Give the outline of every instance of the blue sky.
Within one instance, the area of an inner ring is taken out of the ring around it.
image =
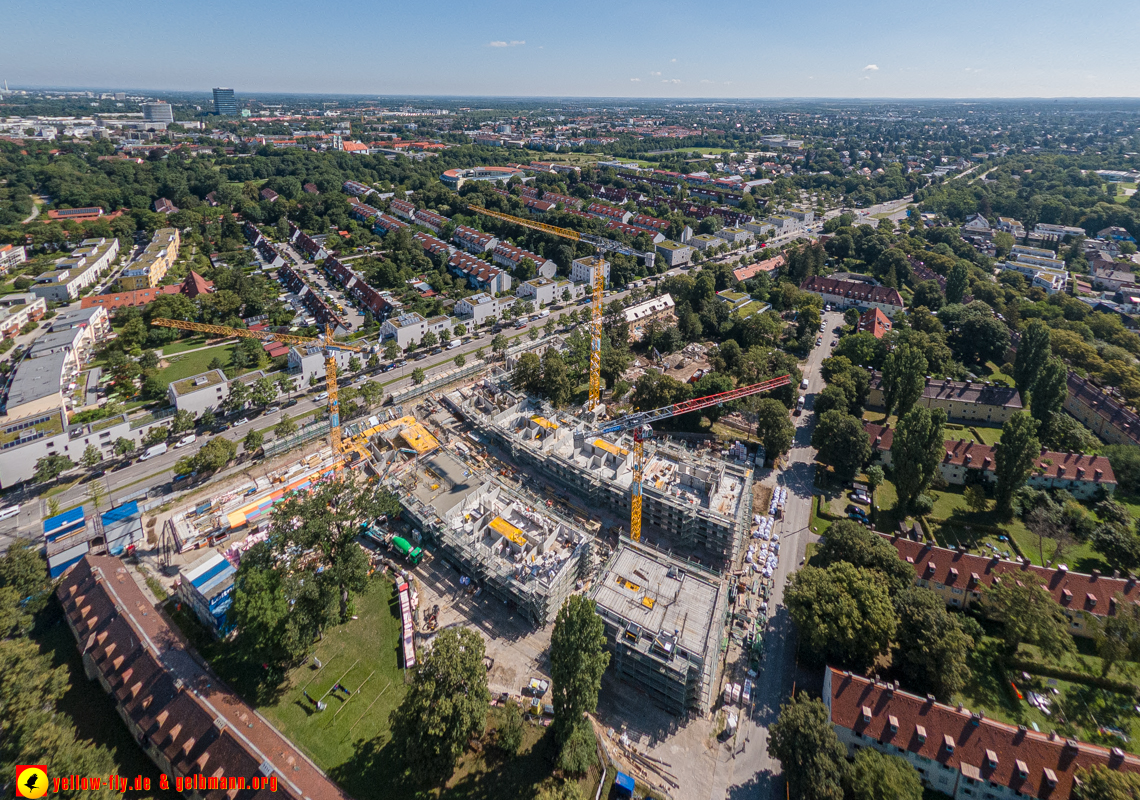
[[[245,92],[308,92],[431,95],[641,97],[1026,97],[1140,95],[1140,53],[1134,43],[1140,28],[1140,2],[1133,0],[1038,1],[990,0],[865,0],[859,4],[836,0],[675,2],[463,2],[443,0],[317,3],[288,0],[254,3],[247,0],[137,3],[123,0],[7,0],[0,16],[8,35],[0,55],[0,77],[13,86],[72,86],[206,91],[221,84]]]

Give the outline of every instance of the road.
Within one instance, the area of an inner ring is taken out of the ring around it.
[[[21,222],[25,225],[28,224],[37,218],[40,213],[40,206],[42,201],[38,196],[33,194],[28,196],[33,199],[33,207],[32,212],[29,217],[28,217]]]
[[[718,761],[708,794],[709,800],[770,798],[776,800],[784,798],[779,763],[767,753],[768,728],[777,718],[780,705],[791,696],[796,669],[794,629],[783,600],[785,583],[799,567],[808,543],[817,539],[810,528],[816,450],[809,445],[816,421],[813,411],[815,397],[825,386],[820,374],[822,361],[830,355],[835,333],[843,324],[842,313],[828,312],[821,315],[827,328],[822,345],[813,348],[801,370],[810,383],[805,394],[805,412],[795,419],[796,427],[795,437],[785,470],[775,470],[761,483],[787,487],[788,495],[784,513],[775,530],[781,541],[781,558],[774,576],[768,627],[765,634],[766,653],[756,680],[757,689],[751,713],[742,719],[732,752],[722,747],[718,753]]]

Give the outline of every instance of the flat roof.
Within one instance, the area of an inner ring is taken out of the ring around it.
[[[184,395],[225,382],[225,377],[221,370],[215,370],[204,373],[173,382],[169,385],[176,395]]]
[[[61,380],[64,368],[70,357],[66,352],[56,352],[36,358],[25,358],[17,368],[9,393],[7,407],[11,408],[57,394],[61,391]]]
[[[591,594],[596,604],[623,619],[636,624],[652,635],[676,636],[676,644],[689,652],[703,656],[712,629],[720,586],[686,569],[663,554],[650,553],[623,543]]]

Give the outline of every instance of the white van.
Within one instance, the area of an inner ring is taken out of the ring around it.
[[[804,377],[800,385],[800,390],[807,390],[809,385],[809,381],[807,377]]]
[[[447,349],[450,350],[454,349],[462,345],[462,340],[456,339],[450,341],[447,346]]]
[[[550,310],[548,309],[543,309],[538,315],[538,317],[542,318],[549,317],[550,315]]]
[[[0,510],[0,520],[4,520],[16,516],[19,512],[21,507],[19,503],[18,504],[1,509]]]
[[[140,456],[139,461],[146,461],[153,457],[166,453],[168,449],[167,444],[164,443],[156,445],[149,448]]]
[[[184,447],[190,445],[196,441],[196,434],[190,433],[181,438],[175,445],[176,449]]]

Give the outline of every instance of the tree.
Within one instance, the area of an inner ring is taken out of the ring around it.
[[[296,432],[297,428],[297,424],[288,416],[284,416],[277,424],[274,428],[274,433],[277,438],[286,438]]]
[[[859,312],[853,308],[849,308],[844,313],[844,321],[846,325],[853,328],[858,325],[860,317]]]
[[[81,457],[80,463],[88,469],[92,469],[102,461],[102,455],[98,447],[90,443],[85,449]]]
[[[219,357],[215,356],[209,363],[206,368],[211,371],[214,370],[222,370],[225,368],[225,364]]]
[[[612,389],[615,383],[628,369],[633,357],[628,349],[612,347],[602,352],[599,374],[604,381],[606,389]]]
[[[424,382],[426,374],[424,369],[420,367],[417,367],[413,369],[411,376],[414,385],[419,385]]]
[[[912,308],[925,307],[932,311],[936,311],[940,309],[944,302],[944,297],[938,283],[933,280],[927,280],[920,283],[915,287],[913,299],[911,304]]]
[[[842,783],[847,770],[846,749],[839,740],[829,720],[828,709],[820,699],[808,697],[803,692],[782,705],[778,719],[770,728],[768,742],[769,754],[779,760],[788,783],[789,793],[800,800],[843,800]]]
[[[968,269],[966,263],[959,259],[950,270],[947,279],[947,283],[945,295],[947,304],[960,304],[968,287]]]
[[[561,747],[557,762],[558,768],[564,773],[575,776],[585,775],[597,761],[597,741],[592,725],[587,721],[583,720],[575,724],[568,737]]]
[[[963,496],[968,508],[975,513],[984,513],[988,508],[988,500],[983,487],[975,485],[967,486],[963,493]]]
[[[97,512],[103,501],[106,497],[107,491],[103,483],[98,478],[89,483],[86,490],[87,497]]]
[[[895,662],[915,690],[932,693],[943,702],[949,702],[952,695],[962,688],[970,675],[966,659],[975,645],[955,616],[947,611],[943,599],[927,589],[911,586],[895,598],[895,607],[898,617]]]
[[[1038,423],[1026,412],[1019,412],[1013,415],[1003,425],[1002,432],[995,456],[995,473],[997,481],[995,496],[998,510],[1005,514],[1010,514],[1013,494],[1023,485],[1040,452],[1040,445],[1036,433]]]
[[[1081,781],[1080,785],[1074,785],[1072,792],[1072,800],[1133,800],[1140,795],[1140,776],[1135,773],[1122,772],[1105,765],[1099,764],[1089,768],[1082,768],[1077,771]]]
[[[66,456],[54,454],[41,457],[35,463],[33,479],[36,483],[48,483],[54,480],[64,472],[77,466]]]
[[[549,347],[542,356],[542,391],[550,400],[555,407],[560,407],[568,401],[573,390],[564,361],[560,353],[555,348]]]
[[[193,456],[193,462],[195,469],[199,472],[213,472],[223,468],[236,456],[237,444],[231,440],[223,437],[214,437]]]
[[[207,408],[202,413],[198,419],[198,424],[202,427],[207,429],[211,428],[216,424],[217,420],[216,414],[212,408]]]
[[[904,512],[914,507],[915,500],[925,491],[937,473],[945,452],[944,426],[946,421],[946,412],[942,409],[928,409],[920,406],[912,408],[899,422],[891,449],[893,461],[893,474],[898,496],[898,508]]]
[[[604,625],[591,600],[587,596],[574,594],[563,603],[556,618],[551,640],[550,655],[555,734],[562,746],[568,741],[574,728],[582,724],[584,715],[596,711],[601,679],[610,658],[604,649],[605,639]]]
[[[871,452],[869,438],[860,421],[853,416],[834,410],[822,414],[812,436],[811,445],[818,450],[817,456],[818,460],[833,467],[837,476],[843,479],[851,479],[868,458]]]
[[[891,595],[896,596],[912,586],[914,582],[914,569],[899,558],[896,549],[882,538],[862,525],[850,520],[839,520],[828,529],[826,537],[821,540],[817,553],[818,566],[825,567],[835,563],[844,562],[863,568],[876,571]]]
[[[1069,622],[1062,608],[1042,585],[1032,580],[1024,579],[1020,581],[1010,579],[990,585],[985,592],[987,607],[992,617],[1003,624],[1003,638],[1006,654],[1014,655],[1021,643],[1033,644],[1039,647],[1044,655],[1051,658],[1074,652],[1075,648],[1069,629]]]
[[[1051,355],[1050,333],[1047,324],[1038,318],[1030,321],[1022,333],[1014,363],[1013,377],[1017,388],[1023,397],[1035,387],[1039,373]]]
[[[250,398],[250,389],[245,383],[236,380],[230,382],[228,395],[222,402],[222,408],[228,413],[232,413],[243,408]],[[314,374],[313,378],[317,378]]]
[[[163,443],[169,438],[170,428],[167,426],[158,425],[150,429],[144,437],[143,444],[148,447]]]
[[[458,758],[463,752],[469,739],[480,734],[484,728],[490,700],[485,667],[483,663],[485,648],[481,635],[470,628],[446,628],[436,636],[432,647],[415,668],[411,684],[401,704],[391,715],[393,743],[402,750],[409,770],[437,782],[450,775]]]
[[[264,408],[275,400],[278,393],[278,389],[275,381],[267,376],[258,379],[254,382],[251,394],[251,399],[254,405]]]
[[[510,755],[515,755],[522,743],[524,735],[524,724],[522,710],[513,698],[508,700],[503,708],[501,721],[497,730],[497,742],[500,748]]]
[[[537,354],[528,352],[521,355],[518,360],[512,373],[511,383],[514,388],[523,390],[529,394],[536,394],[542,391],[542,361]]]
[[[888,649],[895,632],[896,620],[889,593],[878,573],[841,561],[824,568],[805,567],[794,574],[786,595],[786,603],[793,620],[796,624],[809,658],[816,663],[829,663],[854,668],[865,668]]]
[[[756,403],[757,428],[756,435],[765,449],[767,457],[774,460],[789,452],[794,440],[795,428],[791,421],[787,407],[778,400],[771,398],[763,398]]]
[[[395,340],[390,340],[385,343],[383,351],[384,352],[384,356],[387,360],[392,361],[396,359],[400,352],[400,349]]]
[[[1096,618],[1095,635],[1097,654],[1102,660],[1102,675],[1107,676],[1114,666],[1122,662],[1130,662],[1140,661],[1140,607],[1127,602],[1123,595],[1118,594],[1116,598],[1116,613],[1110,616]]]
[[[434,347],[440,342],[438,337],[433,331],[428,331],[422,338],[420,343],[423,347],[428,348]]]
[[[360,371],[362,364],[360,358],[354,354],[349,358],[348,365],[348,372],[354,373]]]
[[[847,800],[922,800],[923,788],[919,774],[911,764],[902,758],[883,754],[870,747],[864,747],[857,753],[853,763],[847,771],[844,782]]]
[[[900,344],[888,355],[884,363],[882,375],[882,385],[886,415],[896,410],[899,417],[904,417],[923,394],[928,365],[926,359],[920,351],[905,344]]]
[[[882,485],[885,479],[885,475],[881,466],[873,465],[865,471],[868,487],[870,491],[872,504],[872,508],[874,507],[875,493],[878,487]]]
[[[1061,358],[1052,355],[1040,370],[1030,394],[1030,412],[1034,419],[1043,425],[1047,423],[1061,411],[1068,392],[1067,385],[1067,369]]]
[[[115,440],[113,448],[116,456],[121,456],[128,455],[134,451],[136,447],[135,442],[125,437],[120,437]]]
[[[242,441],[245,452],[251,454],[257,451],[262,447],[264,440],[264,434],[259,430],[255,429],[251,429],[245,436]]]
[[[47,604],[51,598],[52,586],[45,558],[39,551],[40,545],[24,538],[15,538],[11,543],[8,550],[0,559],[0,640],[13,636],[24,636],[32,627],[35,617]]]
[[[492,352],[496,354],[500,354],[508,348],[509,344],[507,337],[504,334],[500,333],[494,336],[491,343]]]
[[[465,366],[466,362],[466,358],[464,354],[460,353],[453,360],[457,368],[461,368]]]
[[[139,359],[139,366],[144,371],[157,369],[160,363],[158,355],[152,350],[146,350]]]
[[[190,411],[183,409],[179,409],[174,414],[171,421],[171,433],[177,435],[194,429],[194,416]]]

